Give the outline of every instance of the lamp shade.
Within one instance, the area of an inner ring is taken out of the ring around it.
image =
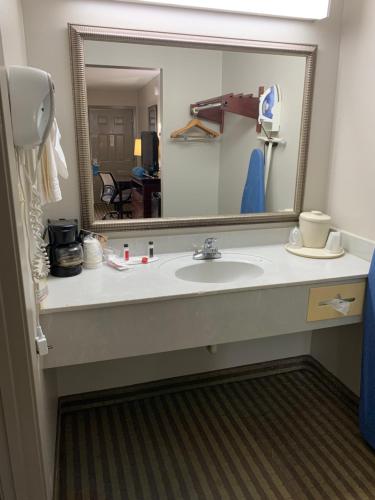
[[[139,157],[143,156],[142,155],[142,142],[140,138],[136,138],[135,140],[134,147],[134,156]]]

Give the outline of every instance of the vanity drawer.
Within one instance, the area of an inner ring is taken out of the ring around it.
[[[349,302],[350,308],[346,317],[355,316],[362,316],[366,285],[365,281],[360,283],[354,283],[323,287],[311,288],[309,292],[309,297],[307,319],[308,322],[320,321],[332,319],[343,318],[343,314],[335,310],[328,302],[336,298],[340,298]]]

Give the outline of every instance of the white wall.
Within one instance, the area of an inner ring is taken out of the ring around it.
[[[113,89],[109,90],[93,89],[88,89],[87,95],[88,105],[93,106],[93,105],[100,106],[132,106],[137,107],[138,103],[138,92],[135,90],[121,90]]]
[[[158,124],[157,131],[161,133],[161,122],[160,118],[162,110],[161,107],[161,81],[160,74],[154,78],[146,85],[138,91],[138,101],[139,105],[138,112],[138,128],[139,132],[148,130],[148,107],[153,105],[157,105],[157,114]]]
[[[374,189],[375,183],[373,121],[375,110],[375,102],[373,98],[373,90],[375,86],[375,72],[373,63],[375,56],[375,2],[371,0],[345,0],[336,102],[332,161],[328,197],[328,210],[332,215],[336,226],[369,239],[375,240],[375,202]]]
[[[300,138],[300,132],[305,72],[305,58],[294,56],[288,56],[230,52],[223,52],[223,94],[230,93],[252,93],[257,97],[259,86],[269,87],[274,84],[279,84],[282,95],[282,108],[280,136],[287,141],[287,145],[274,148],[273,159],[270,171],[267,193],[266,210],[270,212],[286,209],[294,207],[295,188]],[[256,120],[226,113],[225,118],[225,124],[221,147],[219,193],[219,214],[238,214],[240,210],[242,195],[247,175],[250,155],[253,149],[258,148],[263,149],[263,143],[257,139],[256,126]]]
[[[24,24],[21,0],[2,0],[0,3],[0,21],[3,50],[4,62],[5,65],[22,65],[26,63],[26,50],[25,43]]]
[[[375,86],[375,72],[373,62],[375,55],[375,3],[371,0],[344,1],[342,33],[332,143],[332,158],[327,197],[327,210],[332,215],[335,226],[370,240],[366,245],[373,248],[375,244],[375,198],[374,194],[375,178],[372,117],[375,111],[375,104],[372,98],[372,90]],[[362,325],[348,327],[315,333],[312,339],[312,354],[356,393],[359,394],[362,347]]]
[[[67,23],[74,23],[176,32],[201,34],[217,36],[315,44],[319,45],[309,163],[305,201],[305,208],[325,208],[327,183],[327,173],[331,140],[331,124],[334,103],[332,97],[335,91],[341,10],[341,0],[334,0],[330,19],[319,22],[304,22],[292,20],[187,10],[164,7],[145,6],[100,0],[24,0],[25,22],[27,47],[30,64],[41,67],[52,73],[56,86],[57,116],[62,134],[62,142],[70,169],[70,179],[62,182],[63,200],[58,204],[48,207],[48,217],[75,216],[79,215],[79,193],[76,160],[75,140]],[[48,22],[40,21],[48,18]]]
[[[151,49],[145,45],[88,41],[84,43],[86,64],[91,64],[120,66],[122,64],[131,67],[162,68],[163,72],[161,121],[164,126],[161,135],[162,169],[163,216],[172,217],[217,214],[217,202],[220,144],[180,144],[172,143],[169,139],[171,132],[184,126],[191,118],[189,114],[189,105],[196,101],[221,94],[221,52],[196,49],[186,49],[175,47],[156,46]]]

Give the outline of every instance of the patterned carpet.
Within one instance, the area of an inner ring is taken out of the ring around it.
[[[375,499],[375,454],[360,438],[357,422],[357,401],[354,395],[309,357],[302,357],[276,363],[269,363],[141,385],[117,390],[66,398],[61,401],[61,419],[56,489],[56,500],[130,499],[134,500],[163,499],[232,499],[236,500],[265,499]]]

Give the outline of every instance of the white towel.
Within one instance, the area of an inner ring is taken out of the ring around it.
[[[38,170],[38,183],[40,191],[42,205],[49,203],[60,201],[62,198],[58,176],[62,177],[64,179],[68,179],[68,171],[64,154],[60,143],[61,135],[55,118],[50,133],[43,148],[40,163],[40,167]]]

